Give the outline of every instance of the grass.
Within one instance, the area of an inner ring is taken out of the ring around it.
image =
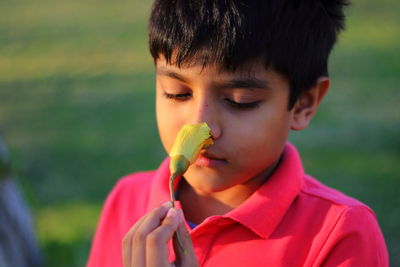
[[[92,236],[103,200],[118,178],[130,172],[155,168],[165,155],[159,140],[154,115],[154,77],[151,59],[146,47],[146,21],[151,1],[102,0],[72,1],[65,2],[45,0],[31,1],[22,0],[0,2],[0,130],[10,149],[14,173],[33,212],[38,239],[48,266],[84,266]],[[400,23],[397,13],[400,4],[394,0],[375,1],[369,0],[356,3],[349,8],[348,29],[342,36],[332,55],[331,66],[332,88],[313,122],[307,131],[291,133],[290,140],[298,146],[307,172],[334,187],[365,202],[375,210],[389,248],[392,266],[400,266],[400,257],[396,252],[400,250],[399,213],[400,198],[397,189],[400,185],[398,163],[400,159],[400,114],[398,106],[400,95],[398,88],[400,67]]]

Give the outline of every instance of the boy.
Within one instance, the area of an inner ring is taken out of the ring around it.
[[[388,266],[387,250],[380,230],[372,211],[362,203],[325,186],[303,172],[300,158],[293,145],[286,142],[289,130],[301,130],[307,127],[329,87],[327,68],[328,56],[344,23],[343,8],[346,4],[344,0],[261,0],[257,1],[211,0],[156,0],[151,13],[149,28],[149,44],[156,68],[156,103],[158,128],[164,148],[169,152],[178,131],[184,124],[206,122],[210,127],[214,144],[203,150],[198,159],[176,183],[177,210],[169,205],[168,178],[168,159],[155,171],[139,173],[127,176],[118,183],[107,199],[93,243],[88,266],[171,266],[172,262],[180,266]],[[175,232],[179,232],[184,250],[170,243]]]

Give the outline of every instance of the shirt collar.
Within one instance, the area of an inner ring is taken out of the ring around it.
[[[282,159],[276,170],[264,185],[263,185],[244,202],[240,206],[228,213],[224,216],[232,219],[247,227],[261,237],[266,238],[272,233],[288,210],[293,201],[300,192],[302,185],[304,172],[300,158],[296,149],[292,144],[286,143],[283,153]]]
[[[293,145],[287,142],[284,148],[282,160],[275,171],[265,184],[263,185],[238,207],[222,217],[231,219],[239,223],[248,228],[261,237],[266,238],[272,233],[288,210],[291,204],[301,190],[304,172],[300,158],[296,149]],[[169,179],[169,158],[166,158],[157,170],[154,178],[150,193],[148,210],[170,200],[169,189],[168,185]],[[175,185],[180,182],[176,178]]]

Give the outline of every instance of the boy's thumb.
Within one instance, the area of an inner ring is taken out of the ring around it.
[[[193,245],[191,237],[187,229],[183,219],[182,219],[180,224],[178,227],[177,232],[179,233],[181,241],[182,244],[181,244],[184,249],[184,251],[182,251],[182,250],[174,237],[174,249],[176,256],[176,258],[175,265],[179,267],[199,267],[198,262],[195,254]],[[183,218],[183,214],[182,210],[179,210],[180,214]]]

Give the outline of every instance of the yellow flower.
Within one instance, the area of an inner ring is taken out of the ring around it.
[[[200,151],[213,143],[210,132],[210,129],[207,124],[205,122],[197,124],[185,124],[178,133],[172,148],[170,152],[170,170],[171,176],[176,177],[181,175],[185,173],[190,164],[194,163],[199,155]]]
[[[190,165],[190,164],[194,163],[202,149],[214,143],[211,137],[210,130],[207,124],[203,122],[198,124],[185,124],[178,133],[170,152],[170,166],[169,166],[171,177],[170,175],[169,186],[172,207],[174,207],[175,198],[173,188],[173,183],[175,178],[179,176],[184,174]],[[181,237],[177,231],[176,236],[180,248],[185,254],[186,251],[182,244]]]

